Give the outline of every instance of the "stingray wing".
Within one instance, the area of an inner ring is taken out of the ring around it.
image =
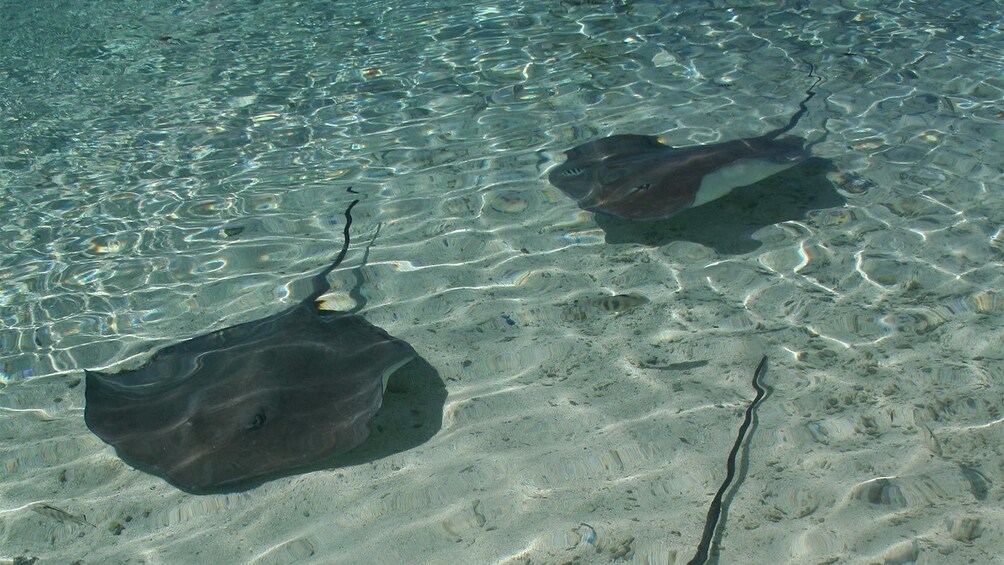
[[[322,312],[303,304],[274,316],[201,336],[161,350],[142,367],[114,374],[87,372],[85,420],[90,430],[114,447],[122,459],[138,468],[154,473],[191,492],[206,491],[266,475],[279,474],[310,465],[357,446],[368,436],[368,422],[380,407],[387,376],[417,356],[411,347],[358,316],[335,312]]]

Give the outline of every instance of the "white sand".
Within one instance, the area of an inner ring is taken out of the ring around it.
[[[752,389],[752,372],[761,355],[769,355],[771,387],[748,445],[748,469],[731,500],[721,541],[722,563],[990,563],[1001,555],[1002,383],[1002,130],[1001,33],[976,11],[946,15],[941,3],[900,14],[816,4],[800,14],[756,8],[662,12],[661,4],[637,3],[625,14],[600,6],[543,4],[517,19],[502,6],[433,11],[399,6],[359,25],[343,6],[312,45],[301,27],[320,7],[251,12],[244,21],[209,5],[185,13],[184,23],[153,9],[140,38],[105,31],[96,68],[71,69],[75,93],[21,85],[21,94],[83,107],[74,118],[39,109],[38,128],[71,131],[80,141],[21,151],[29,167],[0,169],[5,183],[0,343],[0,564],[38,557],[38,563],[684,563],[692,557]],[[413,345],[447,388],[441,430],[421,446],[364,463],[283,478],[237,494],[193,496],[126,465],[84,426],[82,369],[107,366],[216,327],[265,316],[304,296],[302,280],[340,246],[338,219],[349,183],[367,195],[356,216],[354,251],[333,278],[331,304],[344,309],[364,243],[383,222],[366,267],[367,319]],[[785,123],[808,85],[803,57],[827,79],[796,132],[817,140],[826,117],[829,136],[813,153],[832,162],[837,200],[798,214],[801,195],[827,190],[826,173],[799,167],[683,220],[682,234],[663,224],[609,231],[545,181],[544,172],[566,147],[611,133],[661,134],[674,146],[754,135]],[[110,128],[100,118],[108,107],[152,100],[162,95],[128,127]],[[106,84],[105,68],[135,81],[146,59],[166,81],[151,90]],[[247,126],[243,155],[218,148],[237,122]],[[279,29],[302,41],[285,44],[247,34]],[[272,94],[295,105],[327,100],[312,110],[292,111],[266,101]],[[9,125],[5,133],[28,148],[34,129]],[[625,292],[645,297],[614,305],[604,297]],[[755,226],[752,241],[734,236],[739,225]],[[229,93],[212,86],[223,79],[239,83]],[[182,44],[148,43],[168,32]],[[219,232],[232,224],[246,229],[234,238]],[[167,142],[136,140],[164,130]],[[97,29],[121,16],[98,14]],[[228,40],[232,51],[209,48]]]

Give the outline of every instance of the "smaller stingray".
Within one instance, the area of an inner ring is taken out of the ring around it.
[[[417,356],[412,347],[351,312],[323,311],[315,303],[330,287],[326,276],[342,262],[348,250],[352,210],[358,199],[345,210],[344,247],[332,264],[313,278],[313,291],[303,302],[275,315],[215,331],[159,350],[142,367],[113,374],[87,371],[85,421],[91,431],[113,447],[121,458],[134,467],[162,477],[188,492],[214,491],[318,464],[363,442],[369,434],[367,424],[381,406],[386,382],[392,373]]]
[[[785,126],[759,136],[700,146],[677,148],[662,144],[658,137],[628,134],[608,137],[574,147],[566,152],[566,161],[552,170],[548,177],[550,183],[575,200],[582,209],[631,220],[651,220],[667,218],[687,209],[721,198],[736,188],[752,184],[785,170],[807,159],[810,153],[804,148],[805,140],[795,137],[776,139],[793,128],[807,110],[806,103],[815,95],[814,89],[820,79],[806,91],[806,98],[799,103],[800,108]]]

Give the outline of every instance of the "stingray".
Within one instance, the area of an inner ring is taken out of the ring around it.
[[[796,137],[778,138],[793,129],[807,110],[806,104],[815,94],[814,89],[821,79],[817,77],[816,82],[807,90],[798,110],[786,125],[759,136],[706,145],[676,148],[661,143],[658,137],[630,134],[611,136],[577,146],[566,152],[566,161],[549,172],[549,182],[576,201],[581,209],[631,220],[651,220],[667,218],[687,209],[702,205],[729,194],[733,189],[753,184],[787,169],[807,159],[809,155],[804,139]],[[810,77],[815,76],[810,65]]]
[[[389,376],[417,356],[412,347],[352,312],[319,310],[317,300],[331,288],[326,276],[342,262],[348,250],[352,210],[358,199],[345,210],[344,245],[332,264],[312,278],[313,292],[299,304],[266,318],[228,327],[160,349],[141,367],[112,374],[86,370],[85,422],[92,432],[114,448],[121,459],[134,467],[159,476],[188,492],[207,492],[313,466],[362,443],[370,433],[367,424],[380,407]]]

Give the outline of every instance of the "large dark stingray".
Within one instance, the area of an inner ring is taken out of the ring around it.
[[[159,350],[142,367],[113,374],[87,371],[85,421],[90,430],[113,447],[121,458],[134,467],[162,477],[188,492],[204,492],[314,465],[360,444],[369,434],[367,424],[380,407],[387,380],[394,371],[417,356],[412,347],[351,312],[321,311],[315,302],[331,288],[326,276],[342,262],[348,250],[352,210],[358,199],[345,210],[344,245],[333,263],[313,278],[313,291],[302,303],[272,316],[215,331]]]
[[[574,199],[582,209],[631,220],[651,220],[664,218],[722,197],[736,188],[752,184],[789,168],[808,158],[809,152],[804,148],[805,140],[797,137],[777,138],[795,127],[807,110],[806,103],[815,95],[814,88],[821,80],[817,77],[816,82],[807,90],[805,99],[800,102],[799,109],[786,125],[757,137],[747,138],[707,145],[677,148],[662,144],[658,137],[628,134],[608,137],[574,147],[566,152],[566,161],[549,172],[550,183]]]

